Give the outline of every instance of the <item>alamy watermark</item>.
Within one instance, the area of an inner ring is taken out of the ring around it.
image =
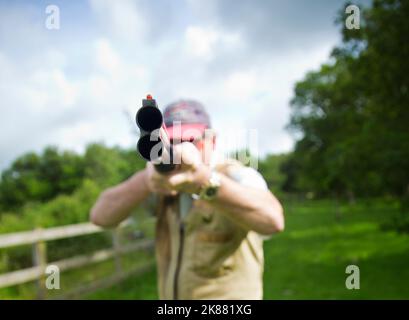
[[[48,265],[45,271],[45,272],[48,276],[45,281],[45,285],[47,289],[52,290],[59,290],[60,288],[60,270],[58,266],[54,265]]]
[[[346,279],[345,281],[345,285],[348,290],[359,290],[360,288],[360,270],[358,266],[354,265],[348,265],[346,268],[345,273],[348,274],[349,274]]]
[[[351,4],[352,5],[348,5],[345,9],[345,13],[348,14],[345,21],[345,25],[348,30],[359,29],[360,29],[360,9],[357,5]]]
[[[236,160],[247,166],[256,169],[258,168],[259,155],[258,142],[259,137],[257,129],[246,129],[224,130],[222,136],[216,138],[215,133],[213,129],[206,129],[204,132],[199,129],[191,128],[182,132],[182,126],[180,122],[175,121],[172,127],[173,135],[179,139],[173,139],[171,144],[174,146],[186,141],[196,144],[204,141],[206,144],[213,140],[212,147],[204,146],[201,150],[202,156],[205,162],[210,163],[214,153],[213,147],[217,150],[217,161],[222,162],[226,162],[230,160]],[[177,165],[182,163],[182,153],[173,153],[172,156],[169,156],[168,148],[165,141],[168,141],[167,134],[161,128],[151,132],[149,138],[153,146],[150,150],[149,157],[154,165],[159,163],[168,164],[172,163]],[[185,146],[182,143],[182,148]]]
[[[56,5],[49,5],[45,8],[45,12],[47,16],[45,21],[45,25],[46,29],[51,30],[59,30],[60,28],[60,10],[58,6]]]

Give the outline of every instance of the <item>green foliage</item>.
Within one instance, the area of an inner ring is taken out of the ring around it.
[[[88,214],[91,207],[102,190],[122,181],[144,167],[145,162],[139,158],[135,151],[117,148],[111,148],[98,144],[90,144],[83,156],[65,151],[60,153],[54,148],[46,148],[41,156],[31,153],[25,155],[17,159],[3,174],[4,179],[0,184],[2,201],[7,197],[12,200],[12,192],[17,193],[12,206],[8,202],[1,204],[8,209],[0,213],[0,233],[28,230],[38,227],[44,228],[88,221]],[[17,198],[20,206],[16,208]]]
[[[85,176],[95,182],[102,187],[107,187],[118,183],[144,167],[145,163],[133,150],[122,150],[119,148],[108,148],[99,144],[92,144],[88,146],[84,157],[85,167]]]
[[[88,214],[91,207],[95,201],[101,189],[92,180],[85,180],[80,188],[71,195],[60,195],[46,203],[29,203],[21,209],[18,215],[12,212],[3,213],[0,219],[0,233],[15,232],[25,230],[29,230],[40,227],[45,228],[69,224],[84,222],[88,220]]]
[[[16,159],[9,168],[3,171],[0,183],[0,211],[19,211],[26,204],[30,202],[46,202],[62,194],[69,195],[81,186],[86,178],[92,181],[102,188],[115,184],[129,177],[136,171],[144,167],[144,161],[137,156],[135,151],[116,148],[109,148],[100,144],[92,144],[87,147],[85,155],[80,155],[67,151],[60,151],[53,147],[46,148],[42,154],[28,153]]]
[[[264,159],[260,160],[258,165],[258,169],[265,179],[267,183],[269,188],[276,194],[280,193],[284,189],[285,177],[284,173],[280,169],[287,159],[288,159],[289,155],[285,154],[274,155],[270,154],[272,155],[267,155]]]
[[[343,29],[343,42],[341,46],[334,49],[329,63],[324,65],[317,71],[308,73],[302,82],[296,84],[294,97],[292,101],[292,113],[290,129],[302,134],[302,138],[296,142],[294,154],[283,167],[287,175],[287,189],[310,191],[322,196],[340,196],[352,198],[356,196],[388,196],[407,197],[409,190],[409,132],[407,128],[409,121],[409,65],[406,60],[409,55],[409,43],[406,39],[409,32],[409,2],[401,0],[376,0],[371,8],[364,10],[363,21],[360,31]],[[344,11],[339,21],[344,22]]]
[[[89,221],[89,211],[103,188],[118,183],[127,178],[145,165],[133,150],[125,150],[118,148],[109,148],[102,145],[94,144],[88,146],[84,155],[80,155],[66,151],[61,152],[51,147],[46,148],[42,154],[29,153],[20,157],[14,161],[10,167],[3,172],[0,184],[0,198],[2,211],[0,211],[0,234],[79,223]],[[94,249],[112,240],[103,235],[94,235],[81,239],[65,239],[49,242],[48,247],[48,257],[53,260]],[[0,272],[30,267],[32,263],[31,251],[29,247],[24,246],[0,251]]]
[[[45,201],[54,197],[59,194],[68,194],[75,190],[82,182],[84,175],[84,165],[83,160],[80,156],[68,151],[62,152],[58,152],[57,148],[47,147],[41,155],[30,153],[24,155],[15,160],[9,169],[7,169],[2,173],[0,187],[0,199],[1,207],[6,210],[18,208],[28,201]]]
[[[21,231],[26,231],[38,228],[46,228],[88,221],[89,211],[98,196],[100,189],[95,183],[90,180],[84,180],[82,186],[71,195],[60,195],[46,203],[30,203],[23,207],[18,215],[12,212],[4,213],[0,216],[0,234]],[[0,271],[11,270],[30,267],[32,263],[32,260],[30,248],[24,247],[18,247],[0,252]],[[67,239],[65,244],[60,246],[56,250],[54,244],[50,242],[50,253],[49,257],[53,255],[53,251],[57,251],[64,247],[65,254],[73,247],[78,249],[79,244],[83,251],[90,245],[95,244],[96,239],[73,243],[71,239]]]

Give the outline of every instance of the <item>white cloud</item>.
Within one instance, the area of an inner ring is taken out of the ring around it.
[[[99,68],[111,74],[111,75],[117,73],[120,66],[120,59],[117,54],[112,47],[108,39],[100,39],[95,42],[96,52],[96,61]]]
[[[187,53],[192,56],[206,60],[211,60],[214,56],[217,50],[219,50],[224,47],[235,47],[239,45],[241,40],[239,34],[235,33],[230,33],[222,32],[214,28],[208,28],[197,26],[188,26],[185,31],[185,44]]]
[[[224,84],[225,93],[229,99],[235,99],[239,100],[248,99],[252,96],[256,94],[257,92],[258,81],[254,73],[249,72],[245,72],[239,71],[240,72],[235,72],[229,76],[226,80]]]
[[[100,20],[102,27],[113,37],[126,41],[131,41],[136,42],[142,39],[146,33],[149,26],[149,22],[145,18],[138,6],[138,1],[126,0],[117,1],[103,0],[90,0],[90,6]]]
[[[0,169],[21,153],[33,150],[41,150],[46,144],[56,144],[62,148],[68,148],[81,151],[87,143],[94,141],[104,141],[110,145],[134,146],[135,142],[133,116],[146,93],[152,93],[158,100],[160,106],[179,98],[193,98],[203,102],[210,111],[214,125],[220,136],[228,130],[236,132],[241,129],[259,129],[260,147],[261,153],[286,151],[291,148],[293,141],[287,132],[283,130],[289,118],[288,102],[292,95],[294,82],[302,78],[305,72],[319,66],[327,57],[330,48],[336,42],[321,41],[307,48],[275,48],[264,46],[253,46],[239,29],[222,26],[205,17],[198,18],[191,14],[188,7],[169,16],[169,20],[159,21],[152,15],[144,14],[147,6],[151,13],[161,9],[160,5],[149,2],[90,0],[90,11],[77,20],[80,26],[84,18],[96,22],[92,29],[82,34],[72,34],[63,19],[60,33],[50,33],[46,29],[32,28],[33,11],[15,10],[9,15],[7,9],[0,11],[0,25],[7,29],[0,33],[0,94],[1,98],[0,111]],[[31,40],[20,50],[16,38],[10,36],[13,32],[12,25],[1,23],[3,16],[19,20],[18,33]],[[154,23],[164,33],[159,42],[144,42]],[[199,7],[214,6],[206,2],[201,2]],[[124,114],[124,109],[131,115],[127,120]]]

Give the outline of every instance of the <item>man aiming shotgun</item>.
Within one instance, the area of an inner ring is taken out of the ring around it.
[[[91,222],[104,227],[113,227],[129,216],[130,212],[150,196],[156,197],[156,251],[159,297],[163,299],[262,299],[263,292],[262,279],[264,265],[263,250],[263,240],[266,236],[284,229],[283,209],[279,202],[268,189],[264,180],[258,172],[235,161],[217,161],[214,152],[215,136],[208,134],[211,127],[210,119],[201,103],[189,100],[172,103],[164,110],[163,117],[157,108],[155,100],[148,96],[137,116],[137,123],[141,130],[141,137],[138,143],[138,151],[148,162],[145,169],[136,173],[126,181],[103,192],[91,210]],[[160,150],[154,148],[159,144]]]

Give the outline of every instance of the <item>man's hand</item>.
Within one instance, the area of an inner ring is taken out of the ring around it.
[[[174,146],[174,156],[180,164],[175,171],[165,175],[158,173],[154,168],[153,164],[148,161],[146,168],[146,183],[150,191],[167,195],[175,195],[180,192],[189,193],[189,194],[198,193],[203,185],[206,184],[210,176],[210,169],[202,162],[200,153],[196,147],[191,143],[186,142]]]

